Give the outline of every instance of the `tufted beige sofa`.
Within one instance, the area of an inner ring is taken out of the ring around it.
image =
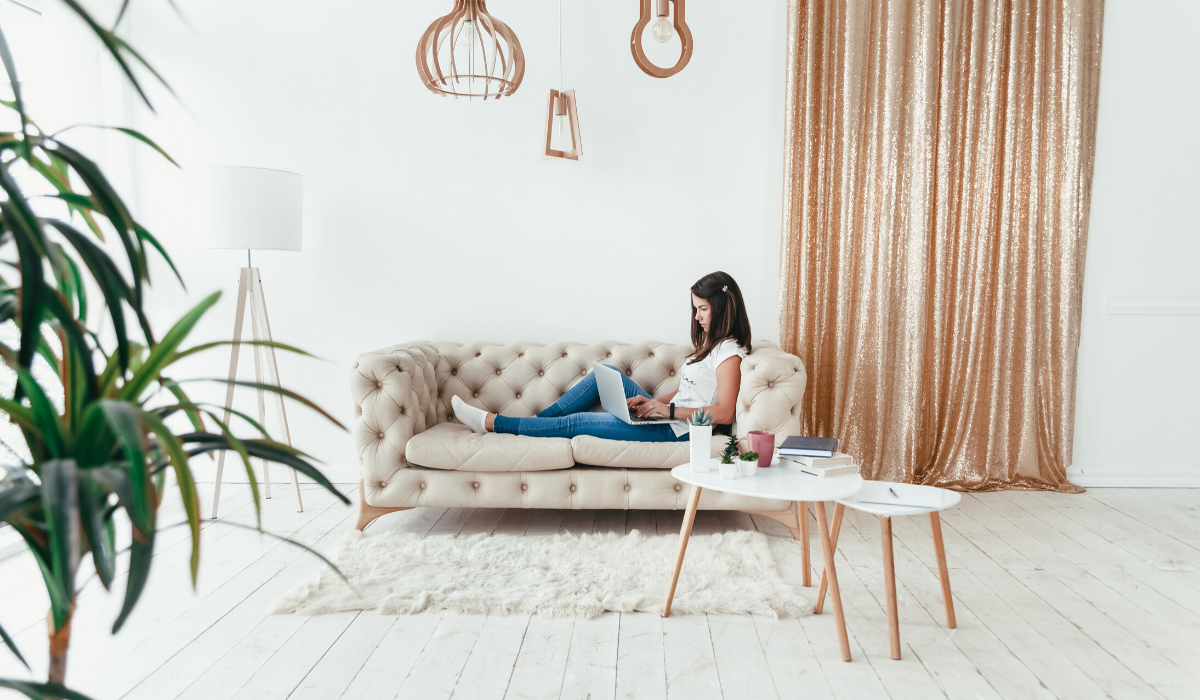
[[[352,432],[362,474],[359,530],[384,513],[421,506],[459,507],[589,509],[684,509],[688,493],[668,470],[689,460],[689,443],[642,443],[605,440],[588,436],[569,439],[539,438],[501,434],[479,435],[455,420],[451,407],[452,395],[489,411],[515,417],[530,417],[549,406],[600,362],[620,368],[655,397],[677,389],[680,370],[692,350],[691,344],[631,343],[606,342],[585,344],[411,342],[360,355],[351,374],[351,389],[355,406]],[[771,344],[758,341],[743,363],[735,426],[738,435],[757,429],[771,430],[781,437],[798,432],[806,375],[802,361]],[[704,491],[699,508],[768,513],[786,523],[798,536],[797,508],[790,503]],[[712,449],[715,456],[727,437],[714,436]]]

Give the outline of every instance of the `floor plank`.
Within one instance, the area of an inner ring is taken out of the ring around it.
[[[676,616],[664,619],[653,613],[610,613],[593,620],[451,614],[438,611],[387,617],[368,611],[321,616],[269,615],[272,602],[316,571],[320,564],[302,550],[215,522],[204,524],[200,581],[194,591],[186,573],[190,544],[184,530],[166,531],[157,543],[154,570],[142,604],[117,636],[108,629],[122,601],[91,581],[80,591],[67,681],[98,700],[270,698],[384,700],[400,697],[514,699],[599,698],[958,698],[1194,698],[1200,683],[1200,500],[1193,491],[1093,489],[1081,495],[1016,492],[970,494],[941,517],[958,626],[946,628],[937,564],[926,517],[896,518],[892,521],[903,659],[888,658],[878,520],[848,512],[837,557],[853,661],[841,662],[828,601],[825,614],[780,621],[760,616]],[[676,538],[683,517],[679,511],[416,508],[379,518],[366,534],[394,531],[426,536],[548,535],[563,532],[632,532]],[[15,634],[34,667],[32,674],[0,653],[0,676],[37,677],[45,672],[44,590],[30,555],[19,554],[0,563],[0,623]],[[306,485],[306,512],[299,514],[285,490],[262,505],[264,526],[330,554],[354,520],[355,512]],[[738,512],[700,511],[693,532],[698,535],[753,529],[765,534],[785,581],[801,587],[800,545],[779,522]],[[222,497],[222,522],[254,523],[247,486],[228,485]],[[813,527],[813,587],[801,590],[813,598],[823,563]],[[168,493],[162,517],[178,517],[181,503]],[[211,498],[211,485],[201,485],[201,499]]]

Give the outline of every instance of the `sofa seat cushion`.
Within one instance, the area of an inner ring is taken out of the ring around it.
[[[672,442],[643,442],[608,440],[590,436],[578,436],[571,439],[572,451],[576,463],[583,465],[641,469],[670,469],[690,461],[690,447],[688,441]],[[720,456],[729,437],[724,435],[715,435],[712,439],[711,456]]]
[[[692,487],[677,480],[667,471],[647,469],[578,468],[532,473],[489,473],[411,468],[398,470],[388,482],[364,483],[366,502],[371,506],[388,507],[518,508],[680,510],[686,509]],[[705,510],[780,511],[790,507],[790,502],[745,496],[709,489],[703,489],[698,508]]]
[[[542,438],[492,433],[481,435],[458,423],[439,423],[409,439],[405,449],[409,464],[435,469],[481,472],[526,472],[565,469],[574,465],[571,440],[563,438]]]

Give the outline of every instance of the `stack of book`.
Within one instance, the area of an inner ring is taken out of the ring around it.
[[[789,436],[779,448],[780,459],[791,463],[792,467],[808,474],[824,477],[855,473],[859,470],[851,456],[837,451],[839,440],[832,438]]]

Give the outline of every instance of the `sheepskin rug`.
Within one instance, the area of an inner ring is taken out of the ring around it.
[[[553,536],[477,535],[461,538],[390,532],[371,534],[352,532],[340,542],[334,560],[350,582],[349,586],[327,567],[283,596],[274,606],[273,613],[323,614],[352,610],[375,610],[384,614],[414,614],[430,609],[479,614],[538,614],[543,616],[593,618],[607,611],[659,611],[678,541],[676,536],[647,536],[635,530],[627,535],[561,533]],[[691,537],[672,607],[676,614],[753,613],[783,618],[808,614],[812,604],[782,578],[766,536],[753,530]]]

